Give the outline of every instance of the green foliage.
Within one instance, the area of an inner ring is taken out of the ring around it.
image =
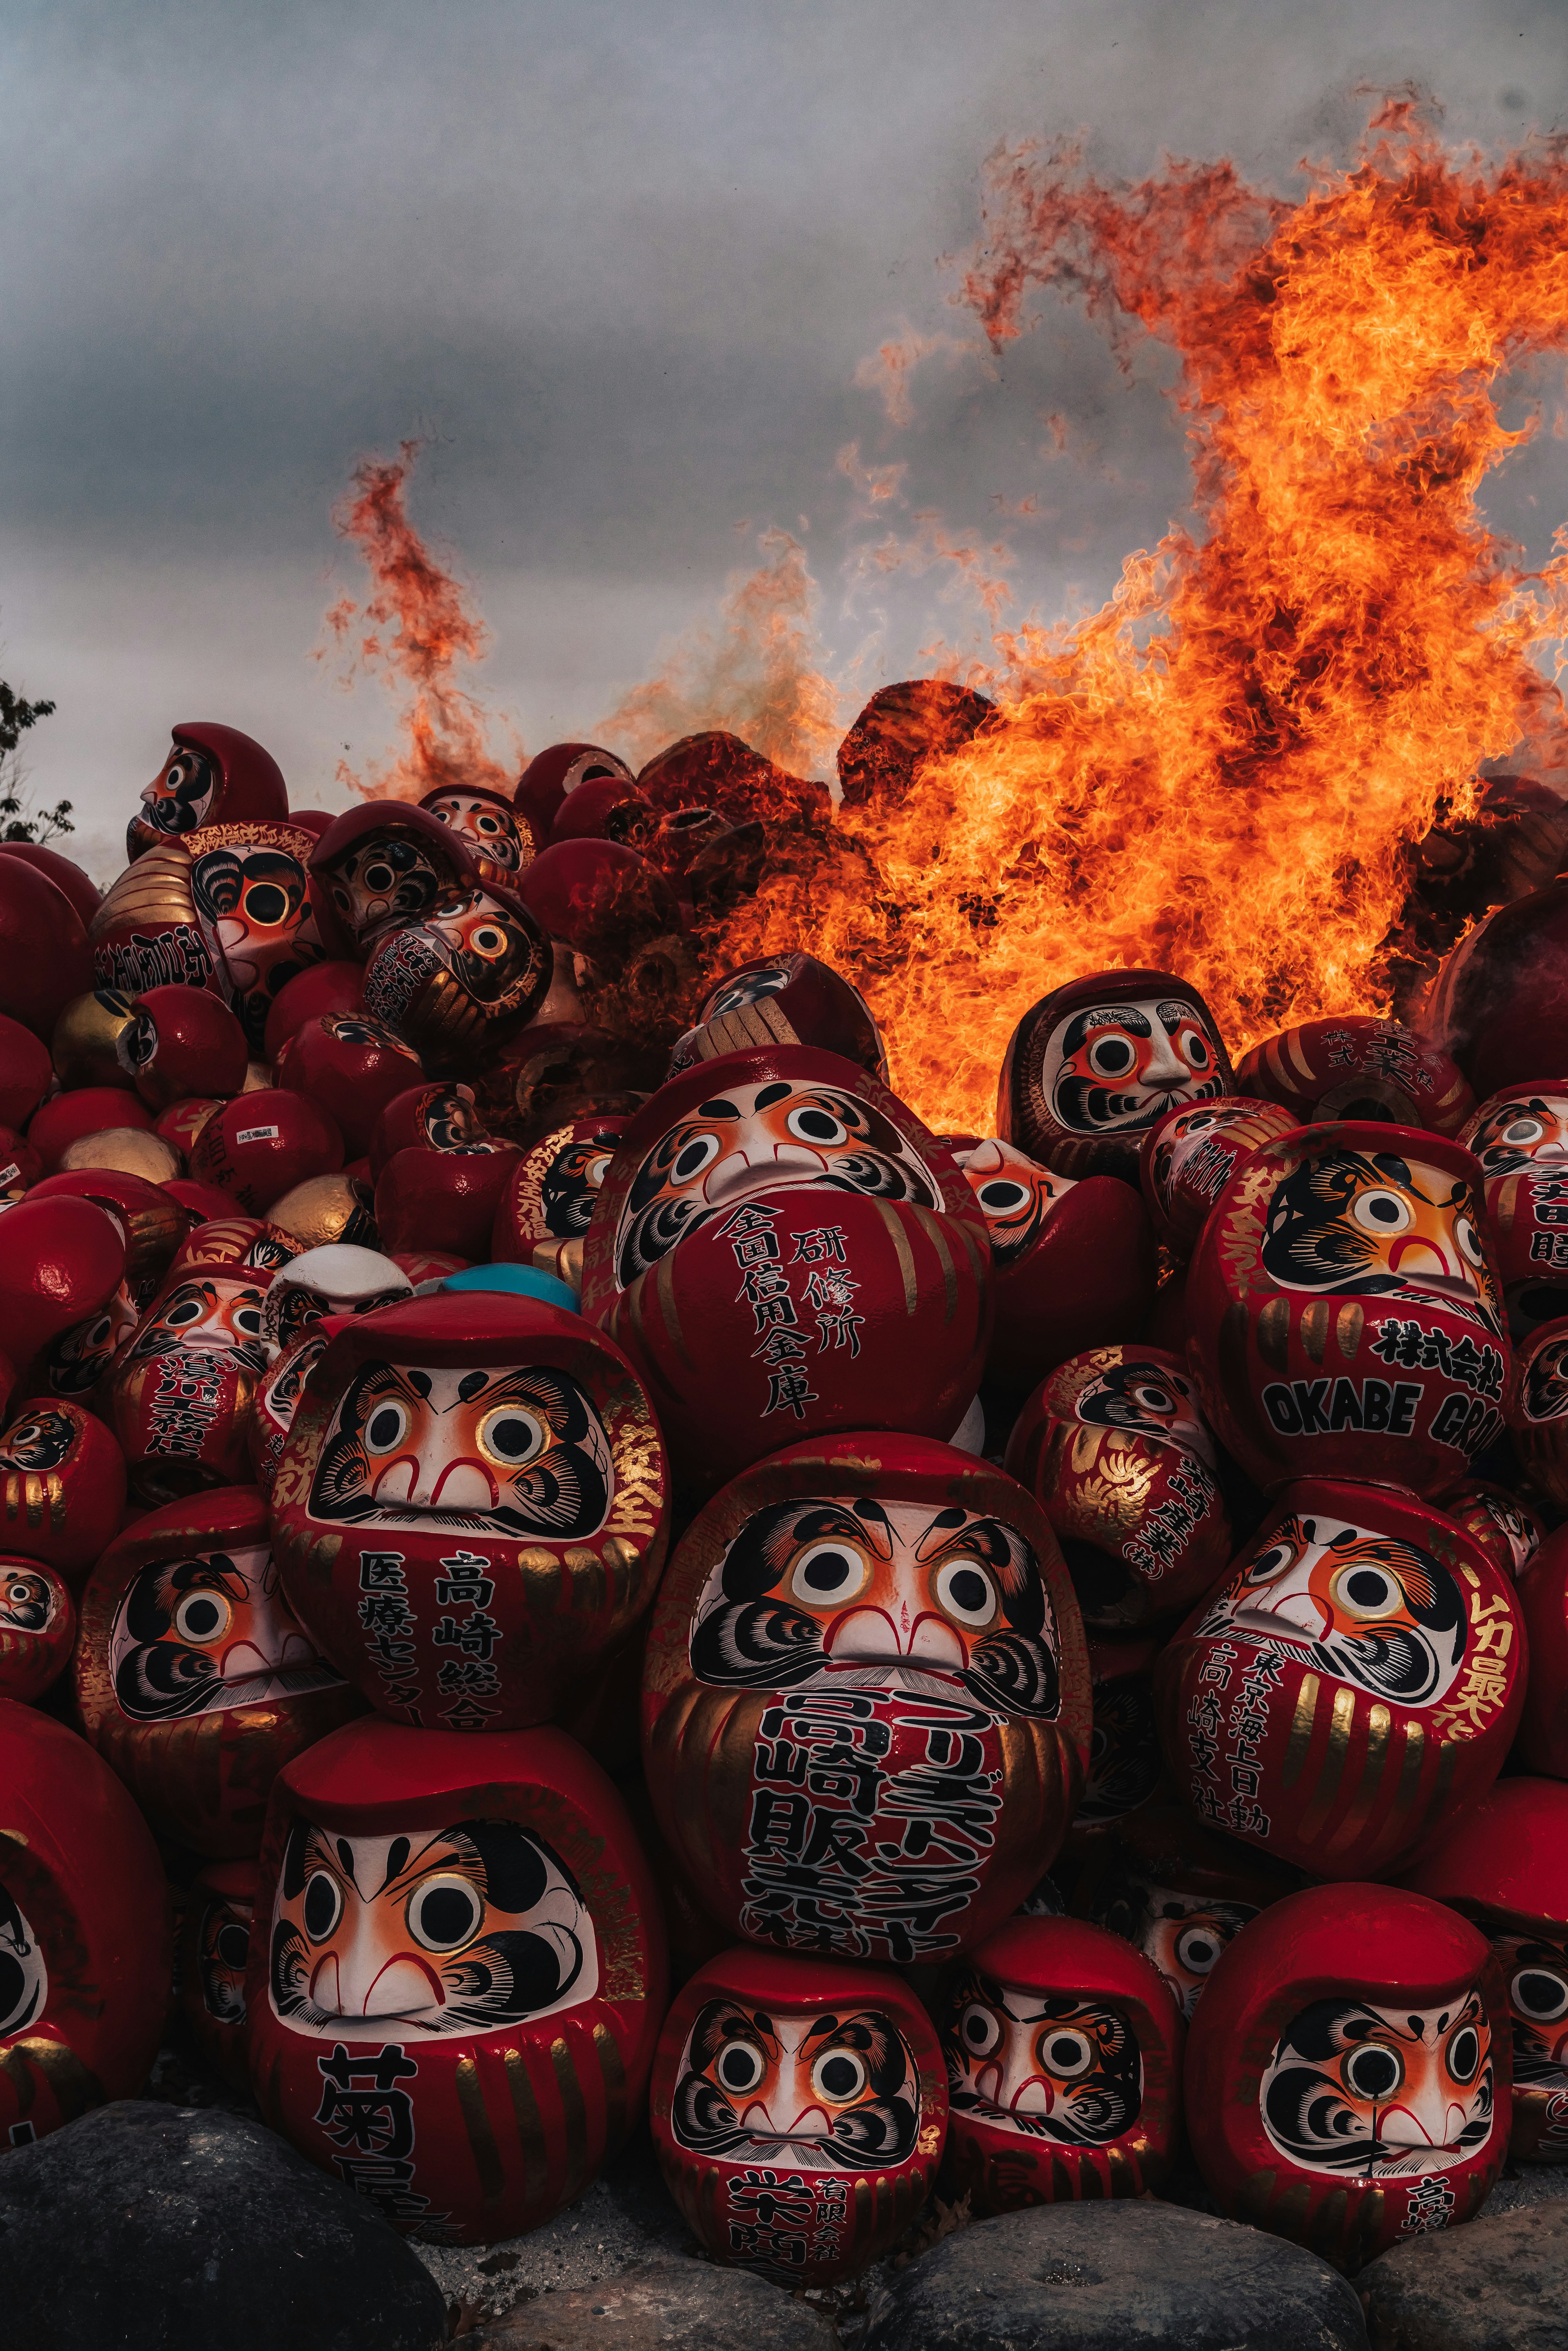
[[[23,791],[23,776],[16,755],[22,735],[57,710],[53,700],[30,702],[16,694],[10,684],[0,679],[0,839],[9,841],[32,841],[41,844],[73,831],[71,801],[62,799],[53,810],[35,810]]]

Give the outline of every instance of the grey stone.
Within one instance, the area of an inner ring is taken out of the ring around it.
[[[943,2241],[888,2283],[873,2299],[865,2351],[1365,2351],[1367,2339],[1355,2291],[1325,2262],[1301,2248],[1242,2225],[1147,2199],[1040,2207],[977,2224]]]
[[[214,2109],[185,2110],[153,2102],[120,2101],[96,2109],[55,2134],[0,2157],[0,2303],[6,2339],[35,2351],[431,2351],[444,2334],[445,2311],[440,2290],[410,2249],[369,2202],[319,2171],[264,2126]]]
[[[514,2308],[503,2325],[462,2338],[465,2351],[658,2351],[679,2345],[681,2351],[834,2351],[835,2336],[830,2320],[808,2304],[752,2273],[678,2257],[627,2270],[601,2285],[550,2294]]]
[[[1370,2263],[1357,2277],[1375,2351],[1568,2351],[1568,2203],[1557,2199],[1535,2203],[1398,2246]]]
[[[600,2284],[631,2267],[684,2254],[694,2248],[693,2235],[664,2184],[645,2126],[574,2203],[528,2234],[486,2246],[415,2245],[414,2250],[435,2279],[445,2300],[482,2325],[501,2315],[513,2303],[535,2295],[550,2296]]]

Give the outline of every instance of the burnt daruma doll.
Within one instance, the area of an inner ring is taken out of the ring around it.
[[[886,1085],[889,1072],[885,1046],[869,1006],[852,984],[815,957],[799,951],[753,961],[723,977],[703,1001],[696,1023],[679,1039],[672,1052],[669,1073],[672,1077],[698,1063],[734,1052],[778,1044],[807,1044],[856,1063]]]
[[[185,1904],[181,1932],[180,2002],[187,2025],[204,2058],[235,2089],[250,2090],[246,2038],[246,1985],[257,1876],[256,1862],[248,1859],[209,1864],[193,1880]]]
[[[888,2253],[916,2216],[937,2173],[947,2109],[946,2084],[936,2033],[911,1990],[887,1971],[738,1947],[708,1960],[681,1990],[663,2027],[650,2086],[650,2121],[662,2170],[671,2192],[709,2256],[801,2289],[831,2284]]]
[[[247,1436],[256,1384],[268,1359],[261,1312],[271,1272],[258,1269],[205,1268],[198,1264],[174,1272],[116,1359],[107,1386],[110,1417],[128,1466],[132,1489],[143,1503],[155,1506],[210,1487],[238,1482],[247,1475]]]
[[[1187,1607],[1222,1572],[1231,1551],[1229,1523],[1215,1473],[1216,1453],[1190,1381],[1176,1356],[1132,1344],[1095,1350],[1070,1360],[1052,1374],[1026,1405],[1009,1440],[1006,1466],[1035,1494],[1061,1542],[1086,1625],[1099,1632],[1133,1632]]]
[[[1444,1903],[1470,1920],[1490,1939],[1506,1990],[1512,2048],[1512,2126],[1509,2152],[1513,2160],[1568,2163],[1568,1788],[1555,1781],[1521,1777],[1503,1780],[1458,1818],[1446,1839],[1403,1882],[1411,1890]]]
[[[155,1844],[134,1802],[112,1772],[76,1733],[30,1708],[0,1698],[0,2147],[23,2147],[104,2102],[140,2095],[159,2045],[171,1981],[166,1885]]]
[[[220,1857],[253,1855],[259,1848],[270,1782],[288,1758],[361,1710],[361,1702],[295,1616],[279,1587],[265,1505],[256,1488],[234,1487],[174,1504],[139,1518],[105,1553],[82,1595],[74,1670],[77,1707],[85,1734],[135,1794],[155,1824],[197,1852]]]
[[[374,1707],[397,1720],[430,1729],[506,1729],[559,1716],[578,1701],[608,1650],[637,1624],[651,1601],[667,1543],[668,1483],[664,1449],[646,1393],[620,1352],[572,1311],[501,1292],[465,1291],[412,1301],[348,1322],[308,1373],[272,1488],[274,1528],[287,1594],[302,1618]]]
[[[1451,1519],[1386,1489],[1318,1481],[1288,1488],[1225,1582],[1194,1613],[1161,1656],[1155,1685],[1167,1763],[1185,1800],[1200,1819],[1326,1879],[1392,1875],[1408,1863],[1498,1777],[1524,1706],[1527,1657],[1522,1612],[1511,1583]]]
[[[1073,1889],[1073,1913],[1133,1945],[1155,1970],[1182,2015],[1190,2021],[1220,1956],[1263,1909],[1300,1887],[1299,1874],[1238,1843],[1203,1829],[1165,1793],[1157,1793],[1091,1844]]]
[[[1247,1473],[1266,1490],[1297,1476],[1364,1479],[1428,1495],[1458,1482],[1500,1433],[1511,1356],[1475,1161],[1453,1141],[1409,1128],[1361,1124],[1306,1127],[1259,1147],[1234,1173],[1204,1228],[1192,1259],[1186,1297],[1188,1355],[1210,1425]]]
[[[901,1965],[949,1957],[1000,1923],[1050,1865],[1078,1801],[1089,1734],[1088,1667],[1077,1608],[1049,1525],[1024,1489],[988,1464],[926,1440],[859,1434],[798,1446],[747,1470],[702,1511],[677,1549],[656,1605],[643,1677],[643,1754],[649,1789],[667,1843],[716,1918],[750,1940]]]
[[[1227,1051],[1203,998],[1186,983],[1157,971],[1109,971],[1086,976],[1052,991],[1024,1014],[1009,1041],[998,1091],[998,1134],[1045,1165],[1067,1176],[1114,1175],[1136,1183],[1143,1134],[1172,1109],[1235,1092]]]
[[[954,1159],[905,1105],[855,1064],[809,1047],[779,1046],[720,1057],[670,1081],[627,1123],[595,1210],[584,1252],[583,1311],[602,1321],[616,1299],[699,1228],[728,1218],[748,1196],[800,1185],[944,1213],[966,1227],[984,1251],[984,1220]]]
[[[944,2043],[949,2082],[948,2171],[977,2219],[1041,2203],[1147,2194],[1164,2180],[1179,2127],[1184,2025],[1153,1966],[1117,1937],[1072,1918],[1030,1917],[1009,1920],[949,1970],[944,1989]]]
[[[611,1782],[573,1741],[555,1729],[496,1734],[480,1741],[373,1720],[350,1726],[296,1759],[277,1782],[260,1874],[246,1997],[251,2077],[266,2119],[309,2158],[370,2199],[402,2231],[439,2242],[485,2242],[536,2227],[581,2193],[637,2118],[666,1997],[666,1956],[657,1896],[628,1817]]]
[[[69,1659],[76,1632],[76,1617],[70,1593],[58,1573],[35,1561],[0,1555],[0,1696],[28,1704],[44,1694]]]
[[[1300,2243],[1351,2273],[1396,2243],[1474,2216],[1495,2183],[1506,2154],[1510,2126],[1508,2012],[1497,1962],[1481,1933],[1453,1912],[1419,1896],[1382,1886],[1315,1887],[1288,1898],[1254,1923],[1219,1961],[1188,2036],[1185,2073],[1186,2129],[1203,2177],[1225,2212]]]

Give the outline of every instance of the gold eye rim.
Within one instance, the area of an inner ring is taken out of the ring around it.
[[[483,1415],[476,1429],[475,1441],[484,1459],[512,1475],[535,1466],[557,1443],[557,1432],[543,1416],[515,1404],[497,1405]],[[514,1420],[526,1426],[533,1433],[527,1452],[506,1452],[496,1447],[489,1436],[495,1425]]]
[[[171,1626],[183,1643],[192,1647],[207,1649],[222,1639],[234,1623],[234,1607],[226,1594],[206,1586],[200,1586],[183,1594],[172,1614]],[[218,1612],[218,1623],[206,1632],[193,1630],[183,1621],[189,1610],[210,1605]]]

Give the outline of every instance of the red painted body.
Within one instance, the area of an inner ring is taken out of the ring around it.
[[[1452,1520],[1385,1489],[1305,1480],[1285,1490],[1230,1573],[1186,1621],[1161,1656],[1155,1684],[1167,1765],[1184,1799],[1201,1821],[1328,1879],[1388,1876],[1406,1865],[1494,1781],[1507,1757],[1524,1704],[1528,1662],[1521,1595]]]
[[[714,2261],[748,2268],[800,2290],[832,2284],[888,2253],[916,2218],[937,2172],[947,2118],[947,2088],[941,2051],[927,2014],[906,1985],[886,1970],[737,1947],[706,1961],[680,1991],[664,2023],[650,2085],[650,2124],[664,2179],[692,2230]]]
[[[1185,2071],[1186,2131],[1204,2178],[1225,2212],[1302,2244],[1352,2273],[1393,2244],[1474,2216],[1495,2183],[1508,2148],[1511,2074],[1508,2013],[1498,1968],[1484,1938],[1459,1917],[1422,1896],[1383,1886],[1322,1886],[1287,1898],[1253,1923],[1219,1960],[1189,2032]]]
[[[295,1760],[277,1780],[261,1865],[246,1996],[252,2079],[266,2119],[315,2163],[367,2196],[403,2231],[436,2242],[486,2242],[538,2226],[581,2193],[637,2119],[666,1998],[666,1960],[657,1896],[625,1811],[609,1781],[560,1731],[500,1732],[479,1741],[372,1720],[349,1726]],[[499,1913],[503,1931],[540,1939],[529,1978],[482,1963],[495,2021],[462,2022],[464,1951],[483,1949]],[[481,1922],[465,1941],[450,1922],[455,1896]],[[446,1910],[432,1906],[433,1855],[445,1859]],[[359,1964],[365,1949],[382,1952],[381,1966]],[[343,1871],[341,1840],[358,1872]],[[390,1878],[398,1899],[378,1899]],[[311,1940],[329,1908],[332,1924]]]
[[[716,1919],[755,1941],[899,1965],[950,1957],[998,1926],[1049,1867],[1078,1802],[1090,1734],[1088,1661],[1076,1604],[1050,1527],[1025,1489],[984,1461],[915,1437],[862,1433],[798,1446],[747,1470],[706,1507],[679,1544],[658,1595],[643,1677],[643,1760],[650,1792],[668,1844]]]
[[[1153,1965],[1119,1938],[1071,1917],[1010,1919],[949,1970],[944,1987],[944,2038],[950,2100],[947,2169],[977,2219],[1051,2202],[1157,2193],[1179,2135],[1185,2024]]]
[[[1115,971],[1091,974],[1056,988],[1028,1010],[1012,1033],[998,1085],[996,1133],[1040,1164],[1064,1176],[1115,1175],[1136,1183],[1143,1135],[1170,1110],[1237,1092],[1224,1043],[1202,998],[1188,984],[1159,971]]]
[[[1462,1071],[1444,1050],[1395,1020],[1368,1015],[1337,1015],[1303,1023],[1253,1046],[1237,1068],[1237,1091],[1281,1104],[1295,1113],[1292,1123],[1301,1125],[1328,1121],[1380,1121],[1448,1135],[1458,1135],[1474,1108],[1474,1097]]]
[[[382,1023],[361,1012],[350,1015],[329,1013],[304,1020],[279,1050],[273,1072],[277,1086],[298,1092],[327,1112],[342,1134],[347,1156],[357,1159],[368,1151],[379,1120],[387,1104],[403,1092],[422,1075],[418,1054]]]
[[[1433,1495],[1458,1482],[1500,1433],[1511,1356],[1475,1161],[1454,1141],[1414,1129],[1366,1123],[1302,1128],[1258,1148],[1228,1182],[1195,1249],[1186,1291],[1188,1358],[1211,1426],[1248,1474],[1266,1490],[1301,1476],[1363,1479]]]

